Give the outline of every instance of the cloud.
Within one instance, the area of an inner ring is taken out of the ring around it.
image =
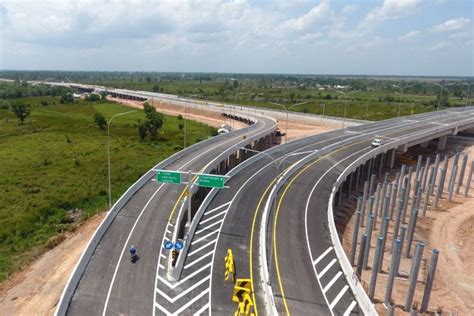
[[[357,12],[359,10],[359,6],[355,4],[351,4],[343,7],[342,11],[343,13],[348,15]]]
[[[430,50],[435,51],[442,50],[451,46],[452,44],[450,42],[442,41],[444,42],[440,42],[430,47]]]
[[[461,18],[451,19],[445,22],[435,26],[432,27],[433,31],[438,32],[447,32],[459,30],[463,29],[469,25],[470,23],[470,18],[460,17]]]
[[[362,21],[361,24],[362,27],[373,27],[380,22],[388,20],[393,20],[401,18],[408,15],[412,14],[414,10],[419,2],[418,0],[385,0],[382,5],[370,11]]]
[[[302,31],[312,27],[318,22],[323,20],[326,18],[330,8],[328,0],[322,0],[320,3],[311,8],[311,10],[302,16],[296,18],[292,18],[284,22],[282,26],[282,30],[298,31]]]
[[[467,40],[472,39],[474,34],[474,30],[470,30],[468,31],[453,33],[448,36],[450,39],[457,40]]]
[[[407,33],[403,35],[398,38],[401,41],[408,41],[416,38],[420,36],[421,32],[417,30],[418,31],[412,31]]]

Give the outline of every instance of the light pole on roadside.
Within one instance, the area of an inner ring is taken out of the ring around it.
[[[112,206],[111,187],[111,170],[110,149],[110,126],[114,118],[120,116],[132,113],[138,111],[136,110],[131,110],[133,111],[124,112],[113,115],[107,122],[107,144],[108,164],[108,194],[109,210],[110,210]]]
[[[346,111],[347,103],[347,99],[348,95],[353,94],[361,91],[359,90],[353,91],[349,93],[343,92],[344,91],[334,90],[337,93],[343,94],[345,97],[344,111],[343,118],[343,129],[345,129]]]
[[[281,107],[286,111],[286,116],[285,133],[285,145],[287,142],[288,124],[288,120],[289,112],[293,107],[304,104],[308,103],[310,101],[307,101],[298,103],[288,106],[273,102],[269,102],[269,103],[280,106]]]
[[[440,92],[438,102],[437,112],[438,111],[440,110],[441,102],[442,91],[444,87],[456,84],[454,83],[450,83],[443,85],[439,83],[432,83],[440,87]]]
[[[412,87],[415,85],[410,85],[402,87],[398,85],[393,84],[390,86],[395,87],[400,89],[400,97],[398,109],[397,118],[401,117],[400,116],[401,106],[401,102],[403,94],[403,90],[410,87]]]
[[[465,108],[468,104],[469,97],[470,91],[470,87],[472,83],[462,82],[461,83],[468,86],[468,88],[466,97]]]

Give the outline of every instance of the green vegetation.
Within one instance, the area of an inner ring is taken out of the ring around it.
[[[108,120],[114,114],[129,111],[128,107],[105,101],[92,102],[77,100],[73,103],[60,104],[60,95],[54,96],[20,97],[1,100],[9,105],[25,104],[30,106],[31,113],[20,126],[13,112],[8,108],[0,107],[0,154],[2,166],[0,170],[0,271],[0,281],[49,248],[54,247],[64,236],[64,232],[74,229],[76,223],[104,210],[107,205],[107,158],[106,154],[107,134],[103,120],[96,124],[98,116]],[[182,148],[183,136],[179,129],[179,121],[177,117],[163,116],[163,126],[157,131],[156,140],[142,141],[135,128],[137,121],[146,119],[143,110],[115,118],[111,126],[112,197],[114,201],[134,182],[152,166]],[[216,132],[212,128],[189,120],[187,124],[188,138],[191,143],[204,139]]]
[[[334,90],[347,92],[361,91],[348,96],[346,114],[349,118],[373,120],[380,120],[397,116],[399,104],[401,115],[431,111],[440,108],[461,106],[474,103],[474,92],[472,88],[467,101],[468,84],[474,84],[474,79],[465,77],[404,77],[360,76],[253,74],[177,73],[138,72],[50,72],[0,71],[0,77],[21,80],[27,80],[53,78],[58,81],[68,81],[102,85],[113,87],[160,92],[205,100],[210,100],[279,109],[282,108],[271,103],[278,103],[288,106],[306,101],[304,105],[294,107],[292,110],[316,114],[343,117],[344,111],[345,97]],[[402,100],[400,104],[400,89],[396,85],[404,87]]]

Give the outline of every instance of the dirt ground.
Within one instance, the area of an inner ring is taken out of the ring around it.
[[[88,220],[78,227],[74,233],[69,234],[61,244],[49,251],[22,271],[15,274],[6,281],[0,284],[0,315],[53,315],[65,285],[70,275],[88,242],[106,214],[102,213]],[[182,108],[154,101],[153,105],[161,112],[171,115],[182,115],[187,118],[201,122],[217,128],[225,123],[239,129],[248,126],[242,122],[230,120],[214,112],[200,110],[189,108],[185,116]],[[314,126],[289,122],[288,127],[288,141],[306,136],[331,130],[337,126],[326,125]],[[137,108],[142,108],[142,104],[138,102],[112,98],[110,99]],[[284,130],[285,124],[280,127]]]
[[[449,143],[442,155],[449,153],[461,152],[469,155],[464,181],[459,194],[454,194],[451,204],[447,200],[448,180],[445,181],[445,189],[437,209],[432,208],[433,199],[430,199],[430,206],[425,217],[420,216],[417,223],[412,251],[413,256],[415,241],[425,241],[425,246],[421,268],[418,278],[414,301],[421,304],[427,271],[431,260],[431,253],[433,248],[437,248],[440,252],[428,312],[433,313],[440,307],[444,314],[455,315],[473,315],[474,305],[474,191],[472,184],[468,197],[464,197],[464,193],[470,161],[474,158],[474,139],[464,138],[459,138],[454,142]],[[391,257],[392,234],[393,224],[391,222],[389,230],[381,273],[377,277],[375,300],[377,311],[382,315],[386,314],[386,309],[383,302],[386,289]],[[405,303],[408,284],[408,276],[411,265],[411,258],[406,258],[405,254],[406,240],[400,265],[400,273],[404,275],[395,278],[392,298],[397,307],[395,315],[408,315],[402,309]],[[368,269],[361,274],[365,289],[368,289],[372,272],[373,256],[375,252],[375,237],[372,238]],[[354,222],[353,216],[344,229],[343,244],[347,254],[349,254]],[[354,199],[345,201],[344,206],[346,211],[355,209]],[[373,236],[378,236],[381,226],[379,219]],[[450,159],[446,179],[449,179],[451,173],[452,159]]]
[[[94,232],[107,213],[103,212],[91,218],[78,227],[75,232],[69,234],[64,241],[54,248],[46,253],[40,258],[22,271],[15,274],[6,281],[0,284],[0,315],[53,315],[57,304],[65,285],[83,250]]]

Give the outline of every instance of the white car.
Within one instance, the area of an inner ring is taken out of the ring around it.
[[[382,139],[378,138],[376,138],[372,141],[371,146],[374,147],[379,147],[381,146],[383,142],[382,143]]]

